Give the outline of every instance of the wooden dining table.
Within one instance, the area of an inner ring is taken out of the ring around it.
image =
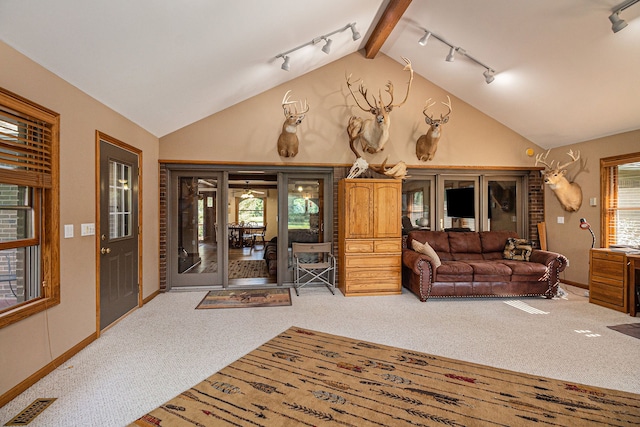
[[[250,247],[254,246],[254,235],[264,232],[265,226],[250,225],[242,224],[228,224],[229,236],[229,247],[235,248]],[[248,242],[247,239],[251,239]]]

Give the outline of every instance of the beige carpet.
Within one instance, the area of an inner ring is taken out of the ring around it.
[[[288,426],[327,424],[345,426],[395,426],[399,425],[498,426],[531,424],[565,426],[637,425],[640,421],[640,395],[525,374],[324,333],[297,327],[292,327],[203,381],[135,421],[129,426],[206,426],[227,425]]]
[[[640,370],[638,366],[640,340],[612,330],[606,326],[640,321],[625,314],[590,303],[583,290],[567,286],[568,299],[525,298],[517,307],[507,303],[510,299],[466,299],[434,300],[424,303],[406,290],[401,295],[344,298],[338,292],[334,297],[324,288],[310,287],[298,296],[292,296],[292,306],[250,310],[194,310],[207,292],[172,292],[159,295],[101,334],[99,338],[19,396],[0,409],[1,426],[38,398],[58,398],[28,427],[104,427],[125,426],[246,355],[293,325],[312,330],[518,372],[640,394]],[[86,335],[80,332],[68,338],[77,341]],[[0,378],[9,381],[4,372],[0,367]],[[53,347],[53,356],[57,358],[60,348]]]

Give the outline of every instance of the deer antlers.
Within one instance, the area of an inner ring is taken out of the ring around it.
[[[446,106],[449,110],[446,115],[440,115],[440,123],[447,123],[450,115],[452,111],[452,107],[450,97],[447,95],[448,102],[441,101],[442,104]],[[434,105],[435,105],[435,101],[430,103],[432,98],[429,98],[425,103],[425,107],[423,110],[423,115],[430,120],[427,121],[428,125],[433,123],[433,116],[427,114],[427,110]]]
[[[546,153],[540,153],[536,156],[536,160],[535,167],[540,163],[547,167],[549,169],[561,170],[574,163],[580,159],[580,151],[576,151],[575,154],[571,148],[567,154],[572,160],[562,165],[558,162],[556,167],[553,166],[555,160],[552,160],[551,163],[547,163],[546,160],[550,152],[550,148]]]
[[[309,111],[309,107],[306,98],[303,105],[302,101],[289,101],[291,89],[285,93],[282,101],[282,105],[285,117],[293,116],[297,116],[305,114]],[[300,103],[301,109],[304,111],[298,112],[297,107],[298,102]],[[289,107],[293,105],[294,111],[292,113]]]
[[[370,108],[364,108],[359,102],[352,89],[352,83],[350,80],[353,74],[346,76],[346,80],[347,86],[358,107],[365,111],[377,114],[379,109],[383,108],[390,112],[395,107],[400,107],[407,101],[410,89],[414,76],[414,74],[410,60],[404,57],[402,57],[406,64],[402,71],[409,70],[410,76],[407,89],[404,100],[398,104],[393,104],[394,96],[394,90],[393,83],[389,80],[385,86],[385,91],[390,95],[391,99],[388,104],[384,105],[381,93],[379,90],[379,100],[376,100],[375,95],[373,98],[373,105],[368,98],[368,91],[365,87],[363,82],[359,83],[358,91],[362,96]],[[357,79],[354,83],[357,83],[361,79]]]

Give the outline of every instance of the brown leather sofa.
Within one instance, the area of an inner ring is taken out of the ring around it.
[[[508,237],[517,238],[517,233],[505,231],[464,232],[428,231],[411,231],[403,241],[403,285],[419,297],[421,301],[436,297],[542,296],[551,298],[556,295],[559,282],[559,273],[566,268],[568,261],[566,257],[557,253],[535,249],[531,251],[529,261],[504,259],[503,253]],[[436,260],[412,249],[412,240],[422,243],[428,242],[440,259],[441,264],[436,268]]]

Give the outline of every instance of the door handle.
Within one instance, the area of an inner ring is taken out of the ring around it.
[[[100,251],[102,255],[106,254],[109,254],[111,251],[111,249],[109,248],[102,247]]]

